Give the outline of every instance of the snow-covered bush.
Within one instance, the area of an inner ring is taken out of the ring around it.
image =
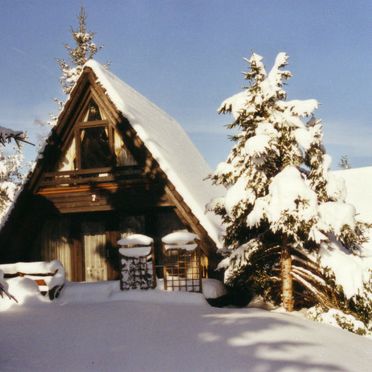
[[[320,306],[314,306],[308,310],[306,315],[310,319],[317,321],[350,331],[350,332],[355,333],[361,335],[368,335],[370,332],[365,324],[361,321],[351,314],[348,314],[338,309],[326,309]]]
[[[9,293],[9,286],[5,279],[4,278],[4,274],[2,270],[0,270],[0,296],[2,299],[18,301]]]
[[[230,286],[250,288],[270,302],[281,304],[290,312],[294,307],[310,306],[321,304],[325,309],[341,307],[342,299],[337,286],[331,285],[329,277],[335,276],[338,285],[341,274],[333,271],[339,267],[333,262],[332,257],[342,258],[345,264],[355,264],[355,270],[351,270],[347,275],[354,275],[363,265],[356,265],[355,260],[359,259],[360,246],[366,241],[364,230],[370,226],[357,220],[355,207],[345,202],[345,193],[343,181],[329,173],[331,158],[326,154],[322,141],[322,122],[314,118],[314,112],[318,105],[317,100],[288,100],[283,86],[292,73],[284,69],[288,59],[286,53],[279,53],[271,70],[267,72],[259,55],[254,54],[247,61],[250,69],[245,75],[248,85],[243,91],[225,100],[219,109],[219,113],[231,113],[234,119],[228,127],[236,131],[232,138],[234,145],[226,161],[218,165],[211,177],[215,184],[223,184],[227,189],[225,197],[211,202],[208,208],[222,217],[226,230],[224,238],[225,248],[222,253],[226,256],[218,267],[225,270],[225,283]],[[357,294],[356,288],[362,288],[366,278],[359,275],[361,279],[348,294],[346,302],[350,305],[350,298]]]
[[[23,160],[23,154],[21,148],[14,149],[12,152],[6,151],[0,146],[0,223],[14,200],[17,192],[23,181],[23,176],[20,170]]]

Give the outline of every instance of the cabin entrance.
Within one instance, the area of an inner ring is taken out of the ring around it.
[[[88,282],[97,281],[108,280],[108,251],[105,227],[102,222],[90,221],[86,221],[81,224],[84,261],[85,281],[90,281]]]
[[[39,251],[38,258],[44,261],[60,260],[66,272],[66,278],[71,281],[91,281],[113,280],[118,279],[118,275],[115,253],[118,250],[114,248],[119,235],[109,227],[107,216],[92,216],[80,214],[78,215],[61,216],[49,219],[45,222],[39,238],[36,243],[35,249]]]
[[[45,221],[39,237],[35,243],[33,256],[35,260],[51,261],[56,259],[60,260],[66,272],[66,278],[71,281],[86,281],[91,282],[109,280],[118,280],[120,276],[120,265],[117,241],[129,233],[146,234],[154,239],[157,276],[162,277],[162,265],[161,238],[172,231],[185,228],[171,207],[153,211],[142,211],[135,213],[113,212],[83,213],[67,214],[51,217]]]

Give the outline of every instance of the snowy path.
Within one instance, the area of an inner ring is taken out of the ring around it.
[[[18,306],[0,314],[0,371],[7,371],[243,371],[348,371],[367,372],[372,364],[372,340],[286,314],[271,313],[256,309],[218,309],[209,307],[199,295],[163,293],[154,301],[156,293],[144,292],[112,296],[115,301],[92,303],[84,299],[79,303],[68,299],[66,294],[58,303]]]

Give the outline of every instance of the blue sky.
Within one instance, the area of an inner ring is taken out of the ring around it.
[[[216,111],[221,101],[239,91],[244,84],[241,73],[247,67],[242,57],[248,57],[254,51],[263,56],[267,67],[271,67],[276,54],[283,50],[291,56],[289,68],[294,76],[288,83],[287,90],[289,99],[317,98],[322,104],[316,115],[323,120],[326,149],[333,156],[335,169],[341,155],[347,154],[353,167],[372,165],[372,1],[315,0],[307,1],[289,0],[273,1],[227,0],[114,0],[108,1],[0,0],[1,55],[0,62],[0,125],[27,130],[32,140],[36,141],[41,128],[34,124],[35,120],[47,120],[49,113],[57,111],[52,97],[62,97],[58,79],[60,74],[54,58],[66,56],[63,44],[71,42],[70,26],[77,26],[76,18],[81,4],[85,6],[88,14],[88,28],[96,33],[96,42],[104,44],[104,48],[96,57],[101,62],[111,61],[111,70],[178,120],[185,129],[212,167],[225,158],[232,144],[227,138],[229,132],[222,126],[232,119],[228,116],[219,116]],[[32,149],[27,147],[27,157],[32,158]]]

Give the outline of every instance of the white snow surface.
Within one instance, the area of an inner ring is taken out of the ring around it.
[[[127,245],[149,245],[153,243],[153,239],[152,238],[145,235],[139,234],[131,234],[117,241],[117,244],[122,246]]]
[[[246,141],[245,147],[245,151],[248,156],[252,157],[256,157],[266,153],[270,146],[270,136],[265,134],[257,134]]]
[[[162,242],[166,244],[172,244],[183,245],[192,242],[194,242],[199,237],[197,235],[186,230],[178,230],[167,235],[162,238]]]
[[[200,294],[163,292],[158,290],[120,292],[118,281],[97,283],[72,283],[66,286],[59,299],[53,302],[28,304],[21,306],[15,305],[1,313],[0,332],[0,371],[80,371],[209,371],[292,372],[296,371],[339,372],[360,372],[369,371],[372,364],[372,342],[367,338],[355,335],[339,329],[304,319],[300,316],[270,312],[258,309],[211,308]]]
[[[267,196],[257,199],[254,208],[247,218],[247,222],[249,226],[258,225],[261,219],[266,216],[270,222],[274,223],[280,221],[284,212],[295,212],[298,208],[298,217],[305,222],[317,216],[317,198],[315,192],[311,190],[302,177],[300,172],[295,166],[288,166],[274,177],[269,187],[269,193]],[[297,200],[304,200],[303,208],[297,207]]]
[[[220,247],[222,243],[220,239],[221,227],[220,218],[213,214],[205,212],[205,207],[211,199],[223,195],[224,191],[222,187],[213,186],[210,180],[204,180],[211,172],[210,168],[178,122],[163,111],[94,60],[89,60],[85,65],[93,70],[97,78],[97,82],[102,85],[113,104],[129,121],[132,126],[172,183],[213,240]]]
[[[227,190],[226,195],[224,199],[224,204],[226,211],[229,215],[233,215],[234,210],[241,202],[245,200],[249,200],[255,197],[254,191],[247,187],[248,180],[243,175],[237,180],[238,181]]]
[[[343,179],[346,187],[346,201],[355,206],[356,210],[356,219],[367,222],[372,223],[372,167],[365,167],[363,168],[354,168],[346,170],[337,171],[331,172],[336,176]],[[372,230],[370,230],[369,236],[370,238],[368,243],[364,244],[362,255],[368,257],[372,257]]]
[[[144,247],[126,248],[120,248],[119,251],[121,254],[127,257],[141,257],[149,255],[151,251],[151,247],[145,246]]]
[[[354,219],[366,222],[372,223],[372,167],[365,167],[339,171],[334,171],[330,173],[334,183],[337,186],[331,186],[336,190],[342,190],[341,186],[345,185],[345,191],[339,191],[349,204],[335,203],[326,203],[319,208],[326,207],[321,213],[323,214],[323,224],[329,222],[337,232],[345,223],[353,227]],[[372,230],[369,230],[369,236],[370,240],[361,247],[361,252],[360,256],[352,254],[336,242],[332,242],[330,247],[326,247],[323,243],[320,253],[321,265],[331,267],[336,276],[336,283],[342,285],[345,295],[349,298],[358,293],[363,287],[363,283],[369,280],[372,267]]]
[[[352,254],[345,249],[341,244],[337,244],[337,242],[332,242],[330,246],[323,244],[321,246],[320,253],[320,258],[322,266],[331,267],[336,277],[336,283],[341,285],[347,298],[351,297],[358,293],[363,287],[363,283],[369,279],[370,275],[369,270],[372,270],[372,257],[362,257]]]
[[[209,299],[213,299],[221,297],[227,294],[227,290],[225,286],[221,281],[216,279],[209,278],[207,279],[202,279],[202,291],[205,298]]]

